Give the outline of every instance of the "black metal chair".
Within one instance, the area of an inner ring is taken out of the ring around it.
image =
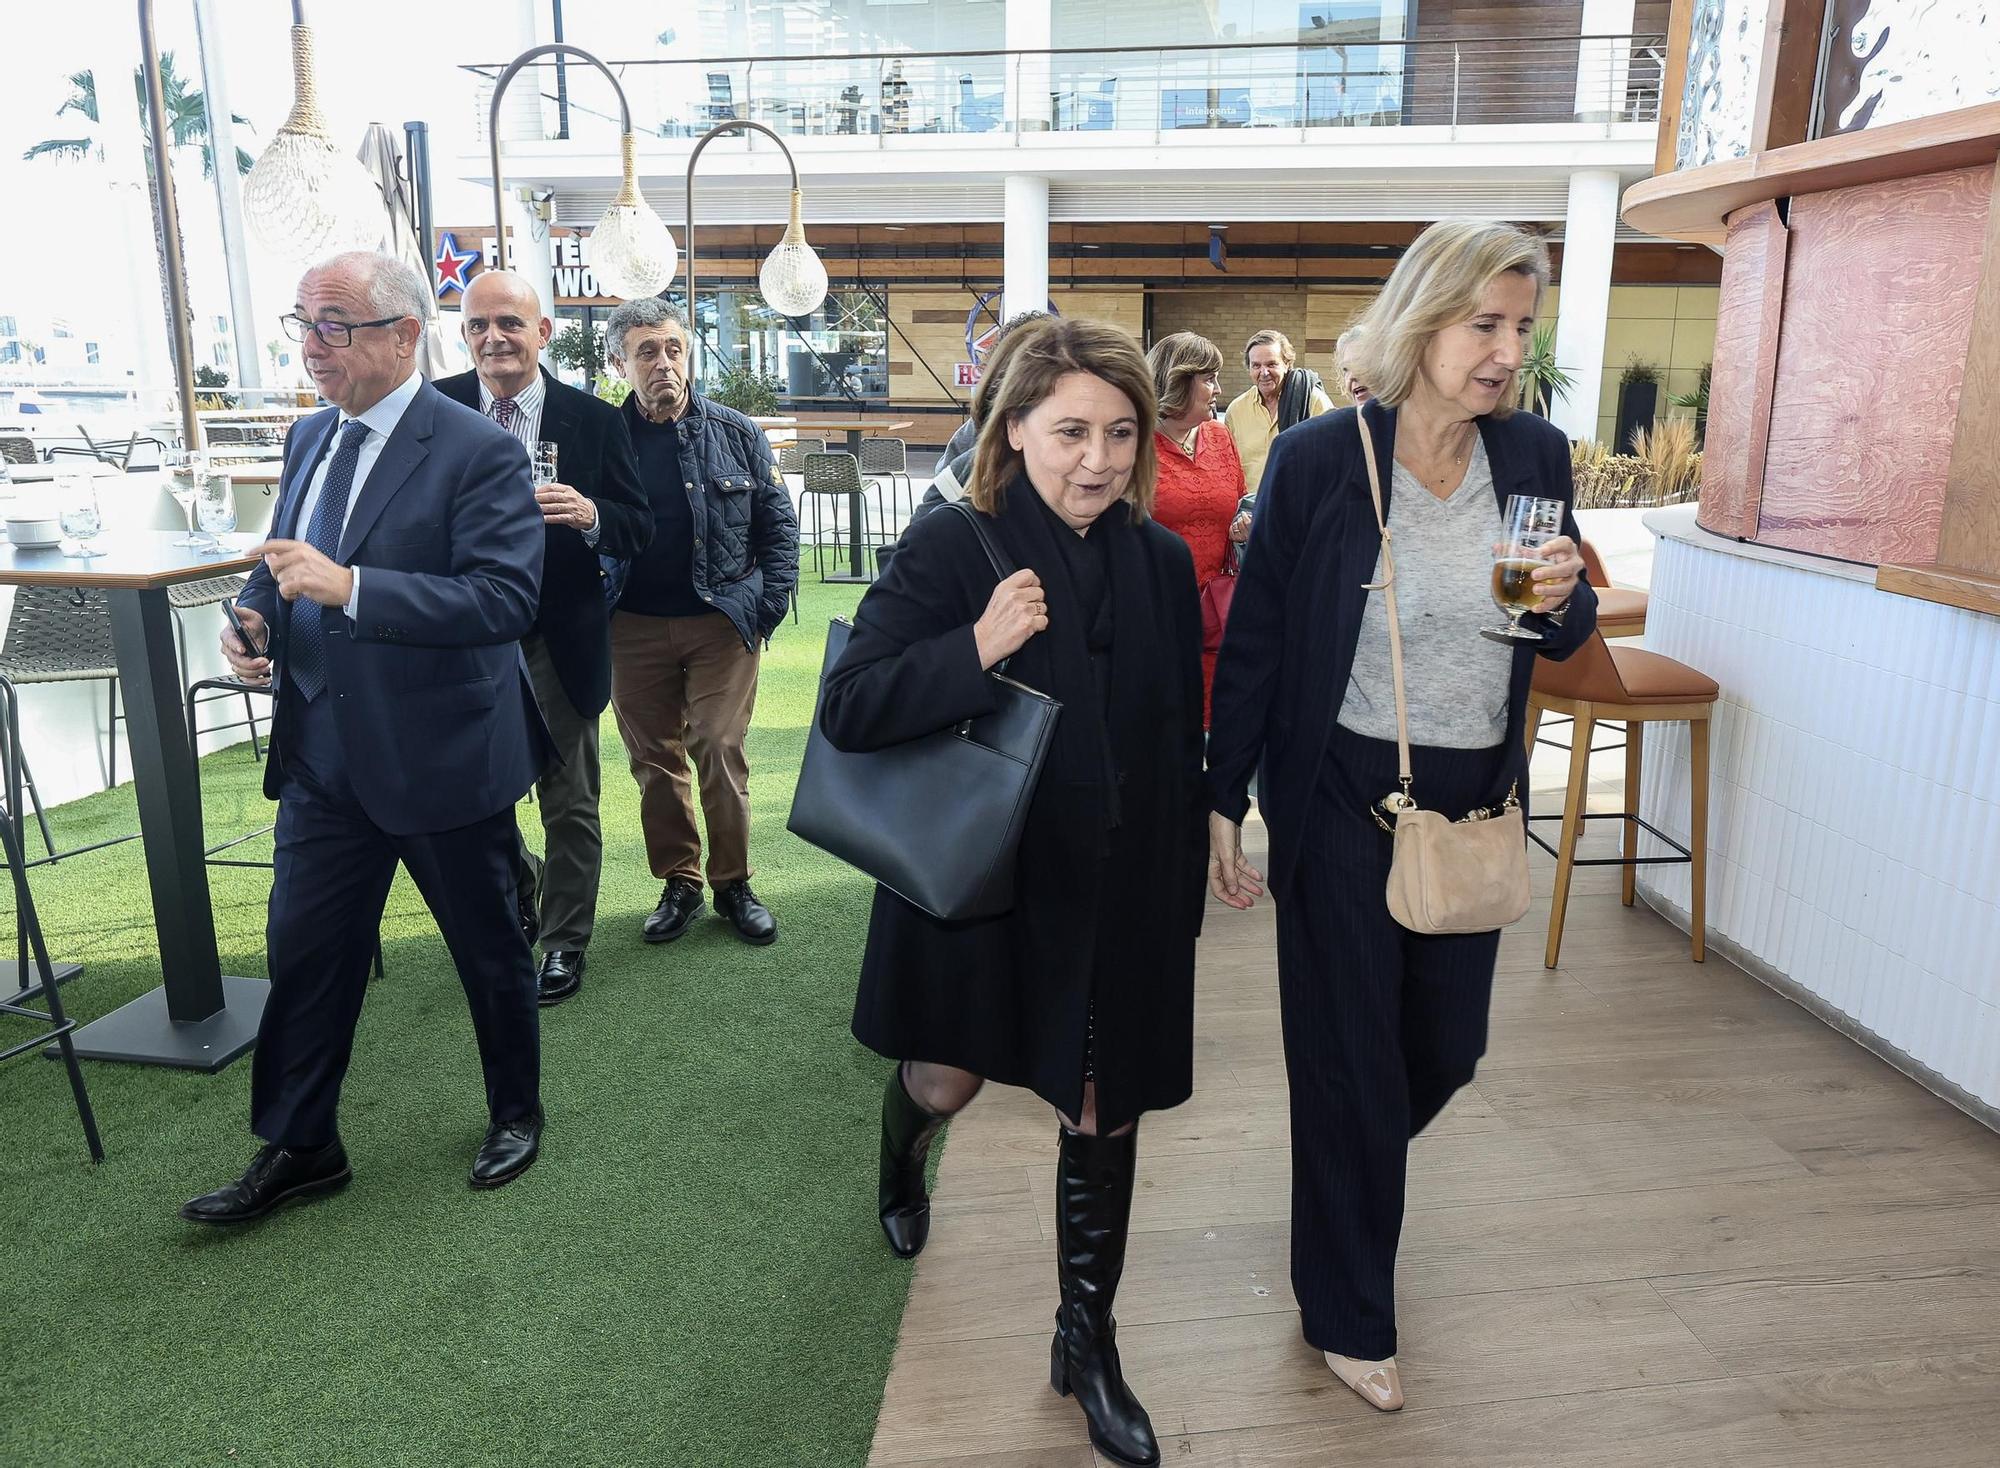
[[[32,806],[50,861],[135,838],[127,836],[59,852],[20,740],[19,687],[75,681],[105,681],[108,687],[107,788],[115,786],[118,712],[118,684],[109,604],[103,592],[91,588],[28,586],[16,588],[4,644],[0,644],[0,700],[4,700],[7,736],[4,766],[7,794],[18,830],[22,828],[20,806],[24,788]]]
[[[778,448],[777,461],[781,474],[801,476],[805,473],[805,459],[810,454],[826,452],[825,440],[816,438],[800,438]]]
[[[809,453],[804,460],[802,509],[810,509],[810,539],[816,573],[823,583],[828,579],[824,564],[825,532],[830,529],[835,537],[831,544],[837,550],[848,550],[853,540],[844,528],[837,501],[845,499],[850,517],[858,517],[860,542],[864,547],[872,542],[865,494],[866,484],[861,475],[856,457],[844,452]],[[865,564],[849,566],[853,575],[866,577]],[[827,506],[827,513],[822,517],[822,506]]]
[[[175,629],[183,677],[191,671],[184,618],[178,614],[233,600],[242,591],[246,578],[232,575],[181,583],[168,589],[168,601],[175,614]],[[265,691],[226,677],[199,681],[188,688],[188,705],[191,748],[196,734],[194,712],[197,704],[242,696],[246,718],[209,725],[202,733],[248,727],[254,759],[262,759],[262,747],[252,694]]]
[[[76,1024],[67,1018],[27,879],[26,864],[11,808],[0,809],[0,839],[12,880],[17,911],[39,980],[39,997],[47,1003],[47,1012],[35,1009],[24,1001],[0,1002],[0,1018],[29,1020],[39,1031],[30,1038],[0,1048],[0,1063],[54,1042],[65,1064],[83,1130],[93,1162],[102,1162],[105,1154],[71,1036]]]
[[[198,806],[200,802],[201,769],[197,741],[199,733],[242,726],[242,721],[212,726],[205,731],[198,728],[198,706],[204,702],[242,695],[247,707],[252,696],[271,697],[275,703],[275,688],[268,684],[251,684],[231,676],[225,675],[196,681],[188,687],[186,702],[189,748]],[[271,823],[204,848],[204,864],[214,867],[254,868],[274,869],[274,860],[246,859],[227,855],[233,850],[274,830],[275,824]],[[385,975],[385,964],[378,930],[375,943],[374,970],[377,979]],[[253,751],[255,743],[253,714],[251,720]]]
[[[887,497],[882,520],[885,533],[893,526],[899,484],[910,516],[914,514],[915,502],[913,486],[908,467],[906,442],[900,438],[870,437],[862,440],[859,466],[863,475],[885,480],[887,484]]]

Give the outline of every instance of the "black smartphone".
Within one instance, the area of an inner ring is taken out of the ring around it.
[[[248,631],[239,615],[233,600],[223,600],[221,605],[228,622],[242,643],[250,652],[252,656],[264,656],[264,650]]]

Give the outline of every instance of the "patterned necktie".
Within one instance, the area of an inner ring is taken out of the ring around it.
[[[304,539],[330,559],[335,558],[345,522],[360,452],[370,430],[357,419],[343,425]],[[288,643],[289,677],[308,702],[317,698],[326,685],[324,638],[321,620],[322,607],[309,601],[293,604]]]
[[[511,398],[495,398],[491,404],[490,415],[502,428],[511,431],[513,419],[517,409],[516,400]]]

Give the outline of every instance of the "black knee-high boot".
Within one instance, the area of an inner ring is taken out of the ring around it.
[[[1125,1384],[1115,1343],[1112,1306],[1124,1265],[1136,1160],[1136,1129],[1111,1137],[1089,1136],[1060,1128],[1057,1206],[1061,1302],[1052,1347],[1051,1382],[1058,1394],[1075,1395],[1086,1416],[1092,1445],[1118,1462],[1147,1468],[1160,1462],[1159,1449],[1147,1413]]]
[[[903,1068],[900,1062],[885,1085],[882,1114],[879,1192],[879,1218],[890,1247],[901,1258],[912,1258],[924,1248],[928,1233],[931,1205],[925,1187],[925,1169],[931,1143],[950,1117],[927,1111],[909,1095],[902,1078]]]

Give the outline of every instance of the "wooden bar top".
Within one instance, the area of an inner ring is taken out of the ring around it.
[[[2000,154],[2000,102],[1981,104],[1927,117],[1814,140],[1742,158],[1663,174],[1637,183],[1626,191],[1622,217],[1633,229],[1656,236],[1721,245],[1730,213],[1754,203],[1993,163]]]
[[[217,576],[247,574],[260,559],[242,553],[259,542],[257,537],[239,534],[222,537],[230,553],[204,556],[191,548],[172,544],[177,531],[131,531],[93,537],[104,553],[89,557],[66,557],[59,547],[21,548],[0,539],[0,586],[55,586],[126,590],[156,589]]]

